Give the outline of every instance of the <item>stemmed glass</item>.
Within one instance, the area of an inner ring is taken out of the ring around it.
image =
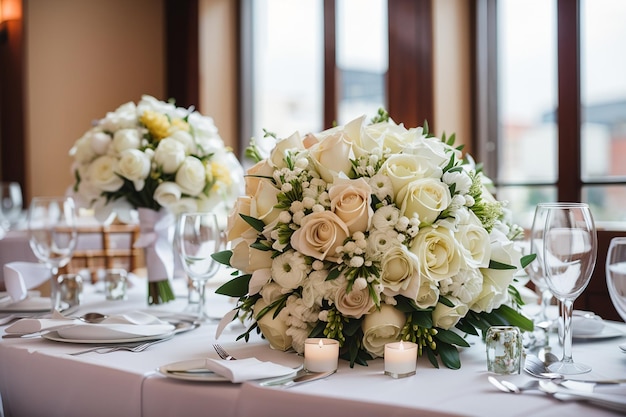
[[[183,213],[180,218],[177,239],[177,248],[185,271],[199,292],[199,300],[195,313],[198,319],[205,321],[210,319],[205,310],[206,306],[206,284],[218,271],[220,264],[212,259],[211,255],[219,251],[222,243],[221,234],[218,224],[217,217],[214,213]]]
[[[57,302],[57,286],[56,279],[59,269],[69,263],[74,252],[77,242],[77,235],[76,214],[74,202],[71,197],[34,197],[30,205],[28,215],[29,243],[35,256],[49,267],[51,271],[51,297],[54,310],[60,307]]]
[[[610,297],[615,308],[623,320],[626,321],[626,237],[616,237],[611,240],[607,254],[606,265],[606,277],[607,285]]]
[[[561,303],[561,312],[560,317],[563,334],[563,356],[561,361],[549,365],[549,371],[567,375],[585,373],[591,370],[590,366],[574,362],[572,358],[572,316],[574,300],[584,291],[588,284],[595,266],[597,254],[597,235],[592,215],[588,205],[583,203],[542,203],[537,206],[535,216],[537,223],[533,232],[537,250],[543,256],[542,261],[547,285],[551,292]]]
[[[21,186],[16,182],[0,182],[0,236],[5,233],[1,231],[9,231],[19,220],[22,210],[23,201],[22,198]]]
[[[535,234],[540,233],[543,227],[539,228],[537,226],[538,222],[536,210],[530,233],[529,243],[526,254],[536,254],[536,260],[532,262],[526,267],[526,271],[530,279],[534,284],[540,293],[541,297],[540,311],[534,318],[534,322],[544,328],[548,329],[552,325],[552,320],[547,315],[547,308],[551,303],[553,296],[545,280],[545,273],[543,267],[543,254],[541,253],[542,247],[538,247],[538,243],[535,238]]]

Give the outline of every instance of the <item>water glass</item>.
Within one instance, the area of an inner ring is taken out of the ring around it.
[[[608,291],[613,305],[622,319],[626,322],[626,237],[618,237],[611,240],[608,251],[606,261],[606,279]]]
[[[127,297],[127,274],[126,270],[119,268],[105,269],[104,279],[105,295],[107,300],[125,300]]]
[[[520,329],[514,326],[493,326],[488,329],[485,341],[486,345],[487,363],[488,372],[505,375],[508,374],[519,374],[522,366],[522,355],[523,349]]]

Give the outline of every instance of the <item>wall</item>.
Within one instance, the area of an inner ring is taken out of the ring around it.
[[[26,84],[26,141],[27,167],[26,180],[30,191],[26,201],[35,195],[61,195],[73,182],[69,151],[75,141],[90,128],[92,120],[100,118],[125,102],[139,100],[142,94],[150,94],[160,99],[165,97],[163,0],[26,0],[25,7]]]

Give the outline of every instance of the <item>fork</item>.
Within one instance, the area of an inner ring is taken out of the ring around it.
[[[166,338],[154,340],[146,342],[136,345],[129,345],[107,346],[101,346],[77,352],[71,353],[68,355],[77,356],[86,353],[95,352],[100,354],[109,353],[118,351],[141,352],[145,350],[149,347],[153,345],[164,341],[170,339],[167,336]]]
[[[221,359],[226,360],[236,360],[236,358],[231,355],[219,344],[213,344],[213,346],[216,352]]]

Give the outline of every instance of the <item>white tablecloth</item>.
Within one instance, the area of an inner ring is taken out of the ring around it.
[[[352,369],[342,360],[338,372],[329,378],[286,389],[261,387],[254,383],[232,384],[225,382],[190,382],[170,379],[156,372],[156,368],[177,361],[207,357],[217,357],[212,348],[216,324],[209,324],[154,346],[141,353],[119,352],[104,354],[91,353],[79,356],[66,355],[87,348],[83,345],[54,342],[42,339],[1,339],[0,344],[0,392],[7,416],[209,416],[251,416],[258,417],[342,415],[377,416],[546,416],[610,416],[616,413],[577,402],[562,402],[539,393],[517,395],[501,393],[488,383],[484,344],[479,340],[461,352],[462,368],[458,370],[434,369],[425,358],[419,358],[417,375],[397,380],[383,375],[383,359],[372,360],[367,367],[357,365]],[[626,355],[617,348],[624,338],[615,338],[574,344],[574,359],[592,365],[593,372],[585,376],[626,377]],[[248,344],[235,340],[244,328],[232,323],[218,341],[237,357],[253,356],[295,366],[303,361],[295,354],[272,351],[265,341],[256,338]],[[128,301],[121,302],[105,301],[103,294],[88,289],[87,299],[78,313],[97,311],[110,313],[136,309],[161,310],[181,310],[186,302],[184,298],[155,308],[146,306],[144,286],[133,290]],[[215,314],[223,313],[233,306],[227,298],[212,294],[210,300]],[[507,378],[520,382],[530,379],[525,374]],[[626,385],[608,389],[626,394]],[[626,324],[610,323],[626,331]]]

